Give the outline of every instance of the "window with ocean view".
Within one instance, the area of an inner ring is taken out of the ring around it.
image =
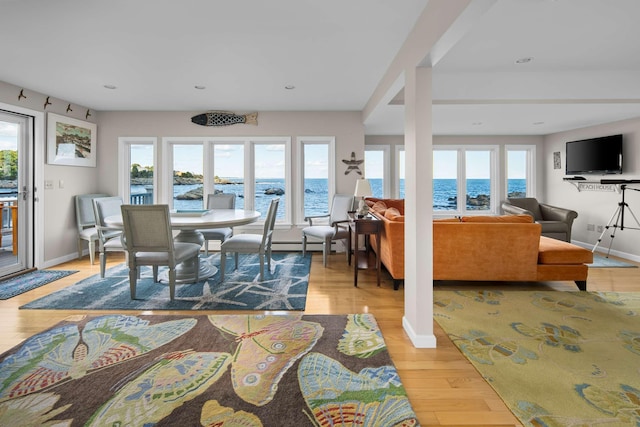
[[[442,150],[433,150],[433,207],[434,211],[458,211],[458,150]]]
[[[281,220],[286,217],[287,207],[287,197],[284,197],[286,190],[286,168],[287,164],[286,147],[284,143],[258,143],[252,144],[253,149],[254,169],[253,173],[254,177],[254,210],[258,211],[262,214],[261,218],[266,218],[268,207],[271,201],[274,197],[280,197],[276,220]]]
[[[200,209],[204,209],[203,196],[203,144],[180,144],[176,143],[172,144],[173,178],[171,181],[171,186],[173,197],[173,209],[179,210]]]
[[[312,216],[323,215],[329,212],[330,199],[329,182],[333,182],[333,178],[330,174],[330,169],[333,175],[334,169],[331,160],[334,151],[332,145],[324,139],[322,140],[299,140],[299,147],[301,147],[301,155],[303,187],[304,189],[302,193],[303,218],[307,216]]]
[[[140,205],[156,203],[156,189],[157,176],[155,176],[156,164],[157,138],[132,137],[130,138],[119,138],[119,145],[122,158],[119,164],[125,169],[119,172],[124,178],[122,181],[121,193],[125,203]]]
[[[364,170],[364,177],[369,181],[373,197],[380,198],[385,198],[389,197],[388,181],[390,176],[388,164],[389,160],[389,146],[371,145],[365,145]]]
[[[245,148],[243,143],[213,143],[213,187],[216,193],[232,193],[236,195],[235,205],[237,209],[244,209],[245,204],[244,202],[245,198],[244,181],[245,176],[244,169],[244,152]]]
[[[524,145],[520,146],[512,145],[505,146],[506,156],[506,175],[507,181],[506,185],[508,198],[520,198],[535,195],[534,182],[535,184],[534,173],[535,145]]]

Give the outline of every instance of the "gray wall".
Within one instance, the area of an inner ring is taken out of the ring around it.
[[[571,183],[563,181],[565,164],[565,142],[623,133],[623,175],[583,175],[589,180],[599,181],[601,179],[640,179],[640,119],[633,119],[549,135],[545,137],[543,165],[546,173],[545,184],[546,201],[551,204],[568,207],[577,211],[579,215],[574,224],[572,237],[575,243],[592,249],[601,233],[594,231],[587,231],[587,224],[606,225],[616,210],[622,194],[615,192],[591,191],[580,191]],[[613,255],[618,255],[640,262],[640,230],[626,229],[617,231],[611,247]],[[626,190],[626,203],[640,221],[640,192]],[[553,169],[553,152],[561,152],[562,168],[558,170]],[[597,249],[606,251],[609,246],[609,236],[615,228],[611,227]],[[625,215],[625,227],[633,227],[640,228],[628,211]],[[640,184],[628,186],[640,189]]]

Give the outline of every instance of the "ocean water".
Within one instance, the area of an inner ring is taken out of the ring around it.
[[[305,179],[305,215],[321,215],[327,213],[328,205],[328,185],[326,179]],[[455,209],[457,196],[457,181],[453,179],[434,179],[433,204],[435,210],[450,210]],[[467,184],[467,210],[481,210],[488,209],[487,205],[490,189],[490,179],[468,179]],[[284,179],[264,179],[256,182],[256,209],[265,217],[270,201],[275,197],[279,196],[275,194],[264,194],[271,189],[285,190]],[[174,209],[203,209],[203,200],[178,200],[178,196],[198,188],[200,184],[194,185],[174,185]],[[216,189],[226,193],[236,193],[236,208],[240,209],[244,208],[244,184],[227,184],[223,185],[216,185]],[[508,194],[524,196],[526,189],[526,179],[511,179],[508,183]],[[382,197],[382,179],[369,179],[374,197]],[[281,198],[278,213],[278,218],[283,218],[286,207],[284,198]],[[400,192],[404,195],[404,179],[400,184]],[[132,194],[139,192],[140,188],[132,188]],[[230,182],[235,179],[229,178]],[[242,181],[237,177],[238,182]]]

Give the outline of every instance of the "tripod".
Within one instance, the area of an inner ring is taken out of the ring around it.
[[[635,221],[637,227],[625,227],[631,229],[640,230],[640,223],[635,215],[629,206],[625,201],[625,191],[627,188],[627,184],[621,184],[622,200],[618,204],[618,206],[598,239],[592,250],[593,253],[602,240],[603,237],[610,227],[613,227],[613,233],[610,235],[611,239],[607,253],[607,257],[608,259],[615,234],[618,228],[621,230],[625,229],[624,220],[625,208],[629,212]],[[640,191],[640,189],[630,188],[628,190]]]

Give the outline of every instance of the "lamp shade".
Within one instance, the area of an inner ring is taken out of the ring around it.
[[[368,180],[363,178],[359,178],[358,180],[357,178],[354,196],[362,198],[367,197],[372,195],[371,187],[369,182]]]

